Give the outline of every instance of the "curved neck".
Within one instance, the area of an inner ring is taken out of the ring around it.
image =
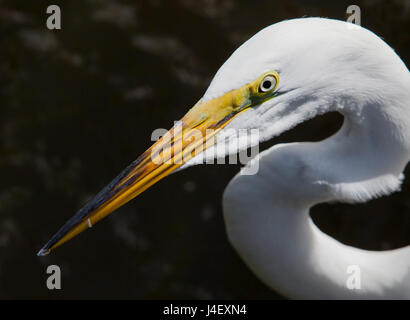
[[[401,182],[401,172],[408,160],[408,149],[401,139],[393,135],[388,118],[374,113],[361,118],[345,116],[345,123],[339,132],[326,140],[316,143],[298,143],[275,146],[260,155],[255,161],[259,161],[259,173],[254,176],[236,175],[224,193],[224,213],[229,237],[232,243],[249,267],[268,285],[287,296],[297,298],[410,298],[410,285],[403,278],[409,278],[410,248],[379,252],[367,251],[345,245],[323,233],[312,222],[309,215],[309,208],[316,203],[335,200],[352,202],[363,201],[398,190]],[[354,283],[358,278],[360,282],[360,289],[348,285],[348,280]],[[386,128],[386,132],[380,133],[379,127],[374,130],[374,123]]]
[[[409,271],[410,250],[405,248],[384,252],[375,252],[358,249],[343,244],[325,234],[316,227],[308,216],[308,210],[296,205],[285,205],[277,200],[280,204],[268,210],[253,205],[252,211],[244,209],[245,203],[240,204],[242,209],[236,208],[235,214],[229,214],[229,210],[225,210],[225,217],[227,225],[227,231],[231,242],[246,263],[262,281],[275,290],[288,297],[302,299],[363,299],[392,298],[410,298]]]
[[[405,137],[399,134],[401,130],[398,123],[391,121],[390,115],[379,113],[374,106],[368,106],[368,112],[364,111],[360,114],[344,113],[345,120],[341,129],[334,135],[322,141],[315,143],[302,143],[289,145],[289,150],[305,167],[304,183],[309,184],[319,182],[328,187],[323,190],[318,191],[315,199],[309,198],[317,203],[328,201],[355,202],[363,202],[399,190],[403,177],[402,173],[410,157],[410,145]]]

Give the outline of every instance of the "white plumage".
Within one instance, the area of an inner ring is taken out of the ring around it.
[[[237,49],[219,70],[203,98],[210,99],[242,85],[267,70],[280,70],[280,80],[278,90],[286,93],[264,103],[251,111],[242,113],[229,124],[227,128],[261,128],[261,140],[267,140],[316,115],[332,111],[340,112],[344,117],[344,123],[339,132],[323,141],[315,143],[296,143],[277,145],[266,151],[247,165],[253,166],[259,160],[259,172],[256,176],[238,175],[230,182],[224,194],[224,213],[229,239],[244,261],[263,282],[287,296],[297,298],[410,298],[410,247],[380,252],[367,251],[344,245],[320,231],[310,219],[309,208],[318,203],[332,201],[361,202],[399,190],[402,179],[402,172],[409,159],[410,145],[410,75],[405,65],[390,47],[370,31],[339,21],[317,18],[309,18],[285,21],[271,26],[261,31]],[[354,265],[361,269],[361,289],[347,289],[348,267]],[[218,143],[233,143],[229,139]]]
[[[265,28],[237,49],[216,74],[204,96],[182,119],[183,128],[179,133],[176,127],[167,132],[173,136],[172,144],[163,137],[133,162],[61,227],[37,254],[45,255],[103,218],[176,169],[226,155],[246,148],[251,144],[270,139],[308,119],[329,112],[340,112],[344,117],[343,126],[336,134],[322,141],[314,143],[296,143],[277,145],[262,153],[246,165],[247,172],[258,172],[254,175],[238,174],[226,188],[223,199],[224,215],[229,239],[244,261],[263,282],[286,296],[298,298],[410,298],[410,247],[382,252],[367,251],[344,245],[320,231],[310,219],[309,208],[318,203],[336,201],[355,203],[362,202],[399,190],[403,177],[402,172],[410,157],[410,75],[405,65],[390,47],[370,31],[346,22],[317,18],[307,18],[285,21]],[[347,285],[350,267],[360,268],[360,288],[352,289]],[[212,135],[201,136],[209,129],[213,129],[216,136],[216,144],[206,150],[193,153],[193,149],[212,141]],[[250,130],[259,129],[259,141],[248,139],[247,135],[235,134],[240,130]],[[178,160],[180,163],[156,162],[173,149],[175,154],[164,160]],[[174,147],[184,140],[184,134],[188,134],[189,142],[179,149]],[[192,139],[194,131],[201,134],[198,140]],[[180,167],[184,156],[188,162]]]

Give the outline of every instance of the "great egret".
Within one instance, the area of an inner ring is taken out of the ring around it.
[[[203,97],[182,119],[180,133],[175,127],[169,131],[172,140],[168,145],[163,137],[127,168],[61,228],[40,251],[38,255],[44,255],[92,225],[176,169],[180,169],[208,158],[226,156],[230,149],[218,147],[238,143],[240,151],[250,146],[228,130],[258,128],[260,141],[267,140],[317,115],[336,110],[344,116],[343,126],[335,135],[316,143],[294,143],[277,145],[263,152],[245,166],[249,168],[259,163],[259,171],[254,175],[238,174],[226,188],[223,199],[224,215],[229,239],[243,260],[265,284],[289,297],[298,298],[410,298],[410,247],[381,252],[367,251],[342,244],[319,230],[309,218],[309,208],[317,203],[333,201],[350,202],[362,202],[399,190],[403,177],[402,172],[410,157],[410,77],[406,66],[390,47],[373,33],[363,28],[341,21],[319,18],[304,18],[280,22],[262,30],[237,49],[218,71]],[[356,266],[361,272],[360,288],[350,289],[347,284],[349,266]],[[155,159],[173,149],[168,162],[156,163]],[[206,129],[215,129],[200,139],[193,139],[194,128],[204,134]],[[182,149],[176,150],[177,142],[182,142]]]

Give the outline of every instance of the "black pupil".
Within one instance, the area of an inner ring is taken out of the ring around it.
[[[272,82],[269,80],[267,80],[263,82],[262,86],[264,89],[268,89],[271,88]]]

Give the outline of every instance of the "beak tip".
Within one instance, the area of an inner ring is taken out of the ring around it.
[[[45,256],[49,254],[50,252],[50,250],[48,249],[42,248],[37,254],[37,256]]]

